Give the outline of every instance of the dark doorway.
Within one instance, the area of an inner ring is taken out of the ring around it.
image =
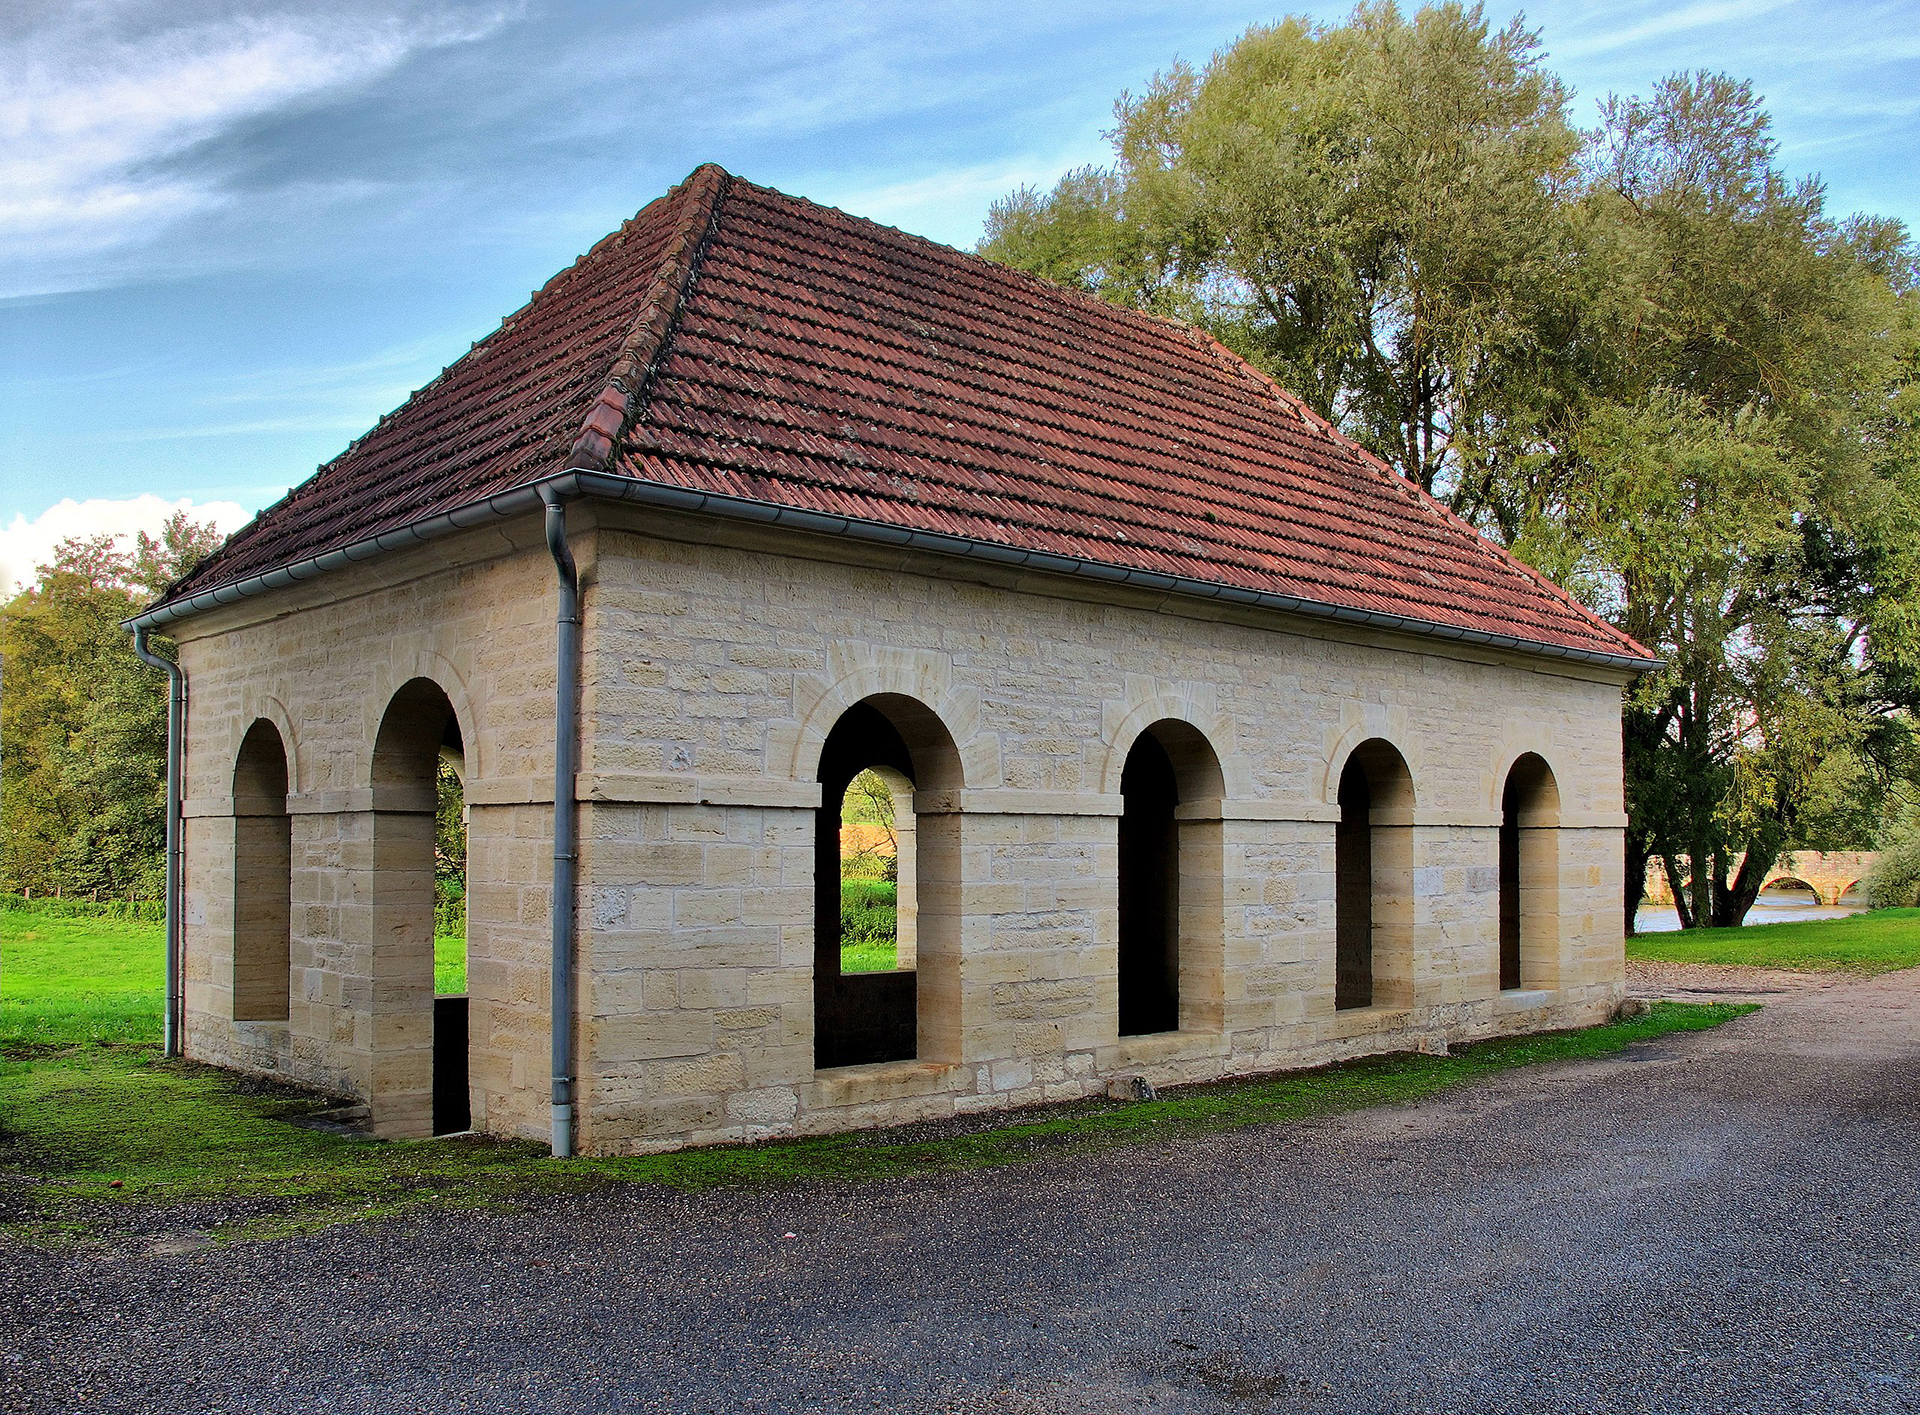
[[[383,718],[373,755],[374,951],[372,967],[377,1029],[391,1028],[393,1039],[375,1052],[375,1091],[409,1114],[407,1124],[441,1134],[470,1128],[470,1069],[465,982],[464,916],[449,939],[449,987],[439,987],[435,942],[442,926],[438,891],[442,817],[450,808],[459,819],[458,804],[449,807],[448,782],[457,798],[464,757],[462,738],[449,698],[436,682],[420,677],[397,690]],[[464,832],[457,832],[458,872],[464,874]]]
[[[1521,984],[1520,828],[1517,807],[1515,778],[1510,774],[1503,794],[1503,813],[1498,839],[1499,897],[1499,987],[1503,990],[1518,989]]]
[[[868,702],[851,707],[836,724],[823,747],[820,771],[823,796],[816,823],[815,900],[815,1066],[824,1068],[914,1059],[917,1054],[917,972],[909,968],[847,974],[842,970],[843,888],[841,850],[842,809],[850,782],[868,768],[885,768],[916,785],[912,754],[892,720]]]
[[[1374,878],[1371,817],[1372,795],[1364,766],[1357,757],[1349,761],[1342,774],[1338,794],[1339,819],[1336,828],[1336,972],[1335,1005],[1338,1010],[1371,1006],[1373,998],[1373,912]]]
[[[1151,732],[1141,734],[1126,759],[1121,782],[1123,805],[1118,827],[1119,869],[1119,1033],[1123,1036],[1174,1031],[1180,1026],[1179,988],[1180,838],[1175,814],[1179,795],[1174,765],[1162,745]]]
[[[1557,830],[1558,794],[1551,770],[1540,756],[1530,753],[1517,759],[1504,786],[1498,846],[1499,900],[1498,974],[1500,990],[1553,986],[1557,976],[1558,897],[1557,882]]]
[[[437,1135],[461,1132],[471,1128],[467,908],[467,818],[464,786],[465,758],[456,717],[449,712],[442,738],[436,772],[435,860],[433,1130]]]

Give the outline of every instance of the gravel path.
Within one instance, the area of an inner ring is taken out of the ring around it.
[[[1107,1415],[1131,1412],[1920,1411],[1920,970],[1867,981],[1784,988],[1758,1013],[1710,1033],[1669,1037],[1606,1060],[1532,1068],[1411,1106],[1067,1161],[897,1183],[677,1196],[633,1189],[509,1214],[431,1218],[197,1253],[99,1255],[0,1248],[0,1410],[153,1412],[871,1411]]]

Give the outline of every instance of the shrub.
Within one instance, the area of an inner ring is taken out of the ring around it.
[[[895,944],[897,930],[897,893],[895,884],[867,879],[843,879],[841,887],[841,941],[843,946],[865,944]]]
[[[55,917],[105,918],[135,922],[164,923],[165,905],[162,899],[120,899],[98,900],[79,898],[27,897],[17,894],[0,894],[0,913],[21,913]]]
[[[1878,861],[1866,884],[1870,905],[1875,908],[1895,908],[1920,906],[1920,829],[1899,838],[1881,853]]]
[[[438,937],[464,937],[467,929],[467,915],[464,884],[461,880],[441,878],[436,880],[434,933]]]

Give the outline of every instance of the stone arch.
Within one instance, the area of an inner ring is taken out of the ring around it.
[[[1864,879],[1854,879],[1839,890],[1835,896],[1834,901],[1836,905],[1847,903],[1851,895],[1852,902],[1865,903]]]
[[[1412,746],[1403,724],[1397,721],[1390,723],[1384,711],[1370,710],[1362,720],[1351,725],[1342,733],[1324,760],[1319,799],[1328,805],[1338,805],[1341,782],[1348,767],[1362,748],[1377,752],[1377,745],[1390,750],[1406,776],[1404,808],[1410,821],[1417,797],[1414,784],[1423,774],[1417,752]],[[1395,791],[1396,804],[1400,793]]]
[[[1335,1009],[1340,1010],[1379,1006],[1412,1006],[1414,893],[1412,825],[1415,801],[1412,771],[1396,746],[1382,738],[1366,738],[1346,752],[1337,780],[1335,803],[1341,811],[1335,829]]]
[[[360,781],[369,782],[375,774],[372,761],[378,749],[380,732],[395,698],[404,689],[421,680],[432,684],[447,699],[464,751],[468,778],[482,779],[492,771],[492,747],[479,730],[465,676],[445,657],[429,649],[407,649],[396,646],[388,661],[376,667],[365,704],[362,737],[364,755],[360,764]]]
[[[1783,872],[1768,878],[1763,884],[1759,892],[1761,896],[1778,893],[1782,886],[1790,887],[1797,891],[1803,891],[1812,895],[1817,902],[1824,903],[1819,889],[1812,883],[1795,875]]]
[[[248,689],[241,693],[241,710],[235,721],[246,723],[248,732],[260,719],[270,723],[278,734],[287,762],[287,792],[296,795],[304,789],[307,781],[301,735],[295,726],[293,718],[281,698],[272,694]],[[237,743],[234,750],[237,754],[240,748]]]
[[[940,717],[925,702],[900,694],[879,692],[848,705],[822,739],[815,775],[823,790],[815,830],[814,1053],[818,1069],[914,1059],[955,1062],[960,1054],[960,818],[952,802],[965,777],[959,748]],[[900,911],[912,910],[915,926],[913,966],[885,972],[843,973],[840,964],[841,886],[839,844],[842,804],[847,787],[859,771],[878,767],[907,788],[913,840],[913,897]]]
[[[1501,798],[1498,850],[1499,933],[1497,955],[1498,986],[1502,990],[1550,988],[1557,985],[1559,952],[1560,794],[1551,766],[1536,752],[1519,755],[1508,767]]]
[[[848,664],[832,681],[818,684],[795,724],[776,730],[770,743],[774,760],[784,760],[791,780],[818,781],[823,750],[829,735],[847,711],[859,703],[883,698],[911,702],[931,717],[955,750],[951,769],[941,768],[939,783],[917,782],[917,792],[998,786],[1001,772],[998,736],[984,729],[976,693],[954,688],[945,655],[875,650],[863,645],[849,647],[842,657],[861,657],[866,661]],[[855,656],[853,648],[868,650]]]
[[[1118,1033],[1126,1036],[1181,1030],[1218,1030],[1224,1015],[1224,955],[1222,802],[1227,789],[1219,756],[1205,735],[1184,719],[1170,717],[1147,723],[1133,734],[1119,783],[1122,809],[1118,824]]]
[[[1121,783],[1129,757],[1142,734],[1168,724],[1177,724],[1205,747],[1215,782],[1209,793],[1214,799],[1245,799],[1252,790],[1236,753],[1232,749],[1231,723],[1189,694],[1159,693],[1135,702],[1107,734],[1106,750],[1099,777],[1099,790],[1106,795],[1121,794]]]
[[[1552,780],[1554,788],[1550,819],[1542,817],[1539,824],[1558,826],[1561,812],[1564,808],[1558,785],[1560,773],[1552,766],[1552,755],[1544,746],[1545,732],[1530,732],[1507,738],[1502,757],[1496,760],[1498,769],[1487,776],[1485,806],[1490,811],[1503,811],[1505,797],[1513,778],[1514,771],[1530,758],[1538,762]]]
[[[231,796],[233,803],[233,861],[231,915],[233,921],[232,1016],[235,1021],[288,1021],[291,1007],[291,820],[286,806],[290,788],[290,756],[279,726],[263,715],[252,719],[234,756]]]

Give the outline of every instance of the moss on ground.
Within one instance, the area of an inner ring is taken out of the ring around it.
[[[1843,918],[1637,935],[1627,941],[1627,957],[1636,960],[1842,972],[1870,975],[1920,966],[1920,909],[1885,909],[1864,912]]]
[[[1239,1082],[1181,1088],[1151,1103],[1087,1102],[961,1132],[924,1127],[715,1148],[636,1158],[553,1160],[539,1146],[464,1138],[380,1144],[291,1124],[328,1104],[300,1092],[251,1082],[208,1067],[162,1060],[151,1048],[95,1045],[45,1048],[0,1060],[0,1168],[27,1178],[28,1212],[9,1227],[22,1236],[83,1236],[126,1225],[151,1226],[175,1215],[226,1240],[282,1236],[362,1219],[436,1209],[470,1209],[615,1183],[655,1184],[689,1191],[721,1185],[775,1185],[810,1180],[862,1181],[1004,1165],[1284,1122],[1421,1098],[1519,1066],[1608,1054],[1653,1037],[1717,1026],[1751,1007],[1660,1003],[1645,1017],[1582,1030],[1484,1041],[1442,1057],[1405,1053]]]

